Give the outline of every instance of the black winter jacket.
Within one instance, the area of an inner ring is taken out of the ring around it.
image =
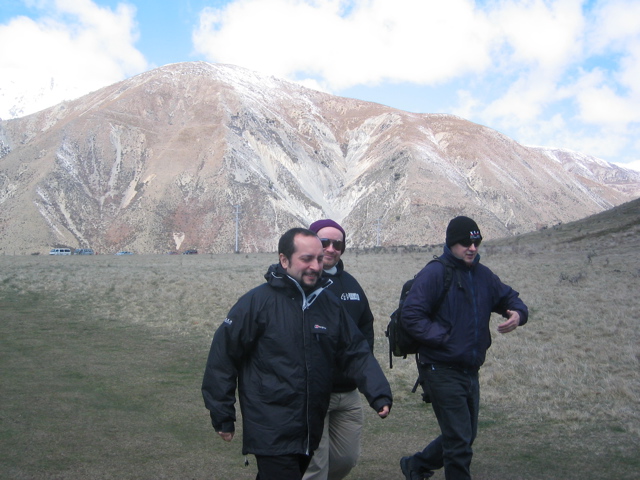
[[[489,268],[479,263],[480,256],[478,254],[472,267],[468,267],[463,260],[456,258],[447,246],[441,258],[455,267],[452,284],[435,318],[433,314],[433,308],[444,288],[444,266],[439,262],[433,262],[424,267],[418,274],[404,303],[401,316],[403,324],[409,333],[422,343],[418,350],[420,361],[424,363],[444,364],[466,368],[477,369],[484,363],[487,349],[491,346],[491,336],[489,324],[492,311],[498,313],[506,317],[506,310],[517,310],[520,315],[520,325],[524,325],[528,318],[528,309],[519,297],[519,293],[503,283]]]
[[[371,311],[368,300],[362,288],[356,279],[352,275],[345,271],[343,263],[341,259],[336,266],[336,274],[330,274],[325,271],[323,276],[332,280],[333,282],[327,289],[333,293],[340,299],[347,312],[365,337],[372,351],[374,344],[374,317]],[[348,392],[357,388],[356,382],[352,379],[348,378],[340,369],[336,369],[334,376],[333,392]]]
[[[268,282],[253,289],[239,299],[213,337],[202,386],[203,397],[216,431],[233,432],[235,419],[235,392],[237,384],[243,423],[243,454],[268,455],[309,454],[318,448],[331,391],[334,367],[342,369],[357,381],[358,386],[376,412],[393,402],[390,387],[368,344],[335,296],[322,291],[330,281],[322,279],[323,287],[305,294],[296,281],[277,263],[270,267],[265,277]]]

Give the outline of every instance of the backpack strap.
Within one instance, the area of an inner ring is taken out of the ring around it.
[[[434,255],[433,259],[427,263],[439,262],[443,265],[445,270],[444,277],[444,287],[437,301],[432,310],[432,315],[434,316],[438,313],[443,302],[450,288],[453,281],[454,271],[454,267],[450,263],[446,261],[441,258]]]
[[[441,263],[444,267],[445,272],[444,275],[444,288],[432,310],[432,316],[435,317],[439,311],[453,282],[454,268],[450,263],[434,255],[433,259],[428,262],[428,264],[435,262]],[[412,393],[416,392],[421,379],[419,375],[411,391]],[[415,354],[416,366],[418,363],[418,353]]]

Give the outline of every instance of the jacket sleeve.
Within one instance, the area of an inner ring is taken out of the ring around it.
[[[341,308],[342,339],[338,353],[338,367],[343,369],[346,375],[354,379],[360,392],[365,395],[370,406],[378,413],[386,404],[391,408],[393,400],[391,388],[378,362],[374,356],[367,341],[356,325],[348,316],[345,310]]]
[[[492,311],[507,317],[506,310],[515,310],[519,312],[520,316],[520,327],[528,322],[528,308],[524,302],[520,298],[518,292],[509,286],[503,283],[497,275],[493,274],[492,282],[493,286],[494,296],[497,299],[493,307]]]
[[[364,309],[362,314],[358,322],[358,326],[360,330],[363,334],[369,345],[372,353],[374,349],[374,341],[375,337],[374,332],[374,317],[369,305],[367,297],[362,290],[362,295],[364,303]]]
[[[424,344],[433,348],[438,348],[447,340],[449,333],[448,322],[438,322],[434,315],[433,310],[444,287],[444,267],[441,263],[433,262],[421,270],[417,276],[404,302],[401,313],[401,321],[404,328],[413,338]]]
[[[235,405],[235,395],[239,368],[246,352],[250,349],[255,335],[255,322],[251,322],[251,297],[246,293],[230,311],[226,318],[216,331],[211,344],[202,384],[202,390],[205,406],[209,410],[213,427],[216,431],[233,432],[236,418]]]
[[[343,292],[356,292],[359,297],[359,302],[344,302],[343,304],[366,339],[372,352],[374,349],[374,341],[375,337],[374,326],[374,317],[370,307],[368,299],[362,287],[359,283],[352,275],[345,271],[338,279],[338,283],[335,284],[339,290],[333,290],[338,297]]]

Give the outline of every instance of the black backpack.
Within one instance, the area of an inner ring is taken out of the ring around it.
[[[420,343],[410,336],[401,324],[401,313],[404,302],[415,280],[415,277],[405,282],[402,288],[398,304],[398,308],[390,315],[390,319],[385,333],[389,343],[389,356],[390,368],[393,368],[393,356],[405,358],[411,354],[416,354]],[[433,310],[433,315],[436,315],[451,285],[453,277],[453,267],[442,259],[435,257],[428,263],[439,262],[443,264],[445,268],[444,288]]]

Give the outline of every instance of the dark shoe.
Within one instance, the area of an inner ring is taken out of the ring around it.
[[[410,465],[409,465],[411,457],[407,456],[408,457],[402,457],[400,461],[400,465],[402,472],[405,476],[405,480],[422,480],[427,479],[433,476],[434,472],[429,471],[425,474],[420,474],[410,469]]]
[[[400,461],[400,464],[401,470],[407,480],[412,480],[411,472],[410,470],[409,463],[410,457],[402,457]]]
[[[411,457],[407,456],[401,458],[400,463],[401,470],[404,475],[406,480],[422,480],[422,478],[418,476],[418,474],[414,472],[410,469],[410,465],[409,465]]]

